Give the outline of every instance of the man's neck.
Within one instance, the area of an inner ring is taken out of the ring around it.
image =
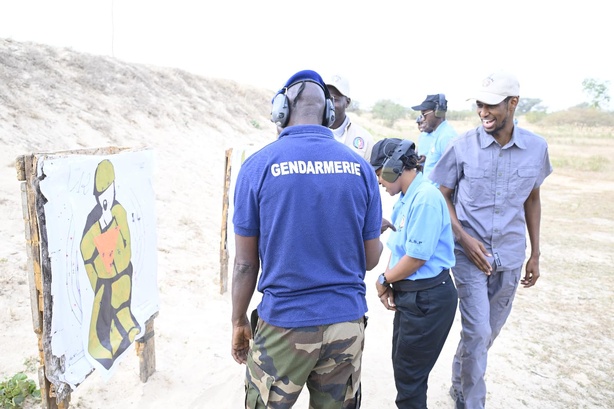
[[[345,129],[346,129],[349,122],[349,117],[345,116],[345,117],[342,123],[337,127],[330,127],[333,132],[333,133],[336,138],[340,138],[345,133]]]
[[[508,143],[509,143],[512,138],[513,133],[513,129],[511,130],[502,129],[490,135],[499,143],[500,146],[504,146]]]

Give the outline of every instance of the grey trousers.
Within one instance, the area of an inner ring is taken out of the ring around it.
[[[497,271],[488,276],[478,269],[462,252],[456,251],[456,265],[452,270],[458,292],[462,326],[461,337],[452,365],[452,385],[458,391],[462,392],[466,409],[481,409],[485,407],[486,389],[484,377],[486,371],[488,351],[508,318],[512,308],[512,304],[519,282],[522,267],[509,271]]]

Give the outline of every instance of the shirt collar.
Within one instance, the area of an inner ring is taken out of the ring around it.
[[[521,149],[526,149],[527,145],[526,139],[522,131],[516,126],[514,126],[512,136],[509,142],[503,148],[507,147],[511,147],[514,145]],[[496,142],[495,138],[491,135],[485,132],[483,126],[478,127],[478,133],[480,142],[480,146],[482,149],[486,148],[492,144]]]
[[[437,128],[430,133],[429,133],[426,135],[432,136],[436,136],[442,133],[448,125],[447,120],[444,119],[437,127]]]
[[[405,194],[402,194],[401,199],[400,197],[401,202],[405,203],[405,200],[412,197],[417,189],[420,183],[422,183],[423,179],[423,173],[418,171],[414,179],[408,188]]]
[[[297,125],[289,126],[283,129],[281,133],[278,135],[278,139],[288,136],[299,134],[306,134],[304,133],[313,134],[319,134],[319,136],[327,136],[332,137],[332,131],[328,128],[321,125]]]
[[[346,114],[344,121],[339,127],[335,129],[331,129],[335,138],[339,140],[342,138],[350,124],[350,121],[348,116]]]

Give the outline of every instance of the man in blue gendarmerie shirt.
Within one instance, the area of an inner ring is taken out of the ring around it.
[[[439,185],[449,207],[456,244],[455,248],[456,264],[452,269],[458,291],[462,322],[461,339],[454,357],[451,394],[456,401],[457,408],[484,408],[486,397],[485,375],[488,351],[502,328],[511,311],[513,299],[519,283],[526,288],[534,286],[539,276],[541,202],[540,197],[540,186],[552,171],[546,142],[542,137],[514,125],[514,115],[519,99],[519,83],[514,75],[500,71],[487,76],[474,98],[482,125],[454,139],[431,173],[430,178]],[[521,272],[526,255],[526,235],[527,231],[531,247],[523,278]]]
[[[359,391],[364,334],[366,303],[365,273],[377,265],[382,249],[379,238],[382,219],[381,204],[377,179],[368,162],[346,146],[337,142],[328,126],[334,121],[334,106],[323,80],[317,72],[306,70],[294,74],[272,100],[272,119],[281,131],[278,139],[246,159],[239,172],[235,192],[233,221],[235,229],[236,253],[232,286],[232,356],[238,363],[246,363],[246,408],[292,408],[305,383],[310,390],[310,407],[359,407]],[[257,326],[252,318],[253,332],[247,316],[247,310],[256,285],[263,298],[257,308]]]

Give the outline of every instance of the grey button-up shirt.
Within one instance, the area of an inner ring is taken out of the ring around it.
[[[524,210],[524,203],[533,189],[538,188],[552,171],[547,144],[544,138],[525,129],[515,127],[511,140],[503,147],[481,127],[469,131],[453,140],[429,176],[432,181],[456,191],[455,209],[459,220],[465,231],[473,237],[480,240],[499,262],[497,270],[507,270],[521,267],[526,257],[526,222]],[[456,249],[463,251],[462,245],[456,243]]]

